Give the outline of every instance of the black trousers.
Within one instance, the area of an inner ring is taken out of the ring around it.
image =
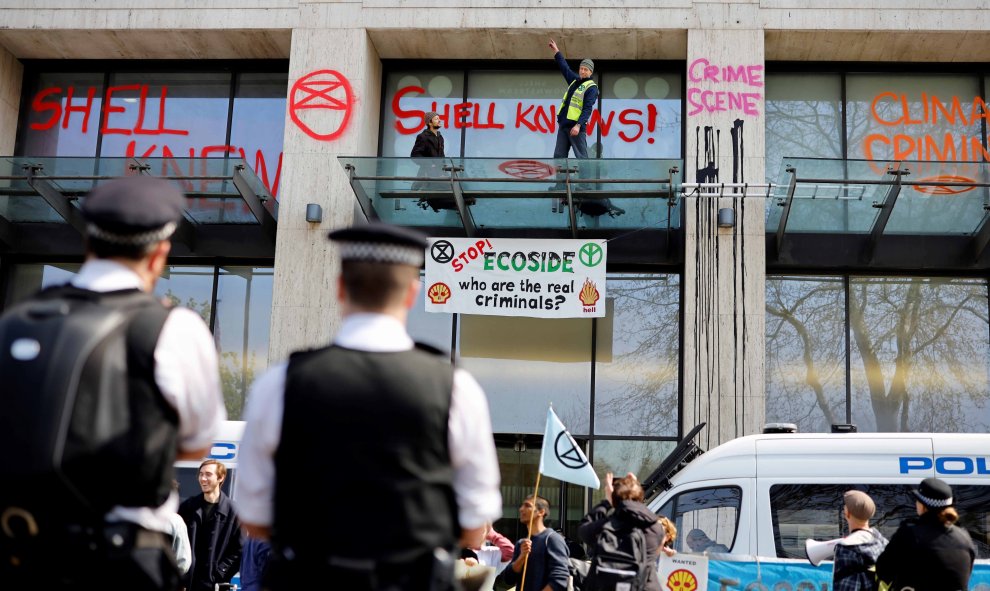
[[[96,528],[90,527],[73,528],[56,539],[37,539],[19,540],[15,543],[0,543],[0,580],[4,591],[34,591],[42,589],[70,590],[137,591],[175,591],[179,589],[179,575],[169,540],[165,534],[146,530],[129,523],[115,523]]]

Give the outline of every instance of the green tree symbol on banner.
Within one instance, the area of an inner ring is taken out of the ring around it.
[[[603,250],[599,244],[595,243],[585,243],[579,250],[579,259],[581,263],[587,267],[594,267],[601,263],[603,259]]]

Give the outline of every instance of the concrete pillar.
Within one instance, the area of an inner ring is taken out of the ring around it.
[[[699,437],[705,450],[733,438],[761,431],[765,415],[764,363],[765,353],[765,284],[764,199],[740,196],[732,197],[702,196],[685,198],[686,234],[684,284],[684,397],[683,424],[685,431],[702,421],[708,424]],[[764,183],[765,99],[764,34],[759,30],[730,30],[707,28],[688,31],[687,138],[685,149],[684,182]],[[735,220],[734,227],[718,227],[718,209],[732,209]]]
[[[338,155],[376,156],[381,92],[381,61],[364,29],[340,29],[325,25],[325,15],[315,14],[305,20],[307,28],[293,30],[290,60],[288,105],[285,129],[283,178],[281,182],[269,359],[272,364],[282,361],[294,350],[326,344],[339,322],[339,309],[336,297],[335,279],[338,265],[325,235],[330,230],[353,222],[355,200],[344,171],[337,159]],[[304,218],[307,203],[319,203],[323,209],[323,223],[309,223]]]
[[[23,75],[23,65],[10,53],[0,46],[0,156],[8,156],[13,155],[16,136],[19,105],[21,97],[21,90]]]

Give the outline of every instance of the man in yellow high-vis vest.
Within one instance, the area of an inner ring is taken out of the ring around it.
[[[555,41],[551,39],[548,46],[554,51],[554,58],[561,72],[568,84],[568,88],[558,109],[557,122],[557,134],[554,158],[568,158],[569,149],[573,147],[575,159],[588,159],[587,142],[587,124],[599,95],[597,84],[591,79],[594,69],[594,62],[590,59],[582,60],[577,74],[569,68]]]

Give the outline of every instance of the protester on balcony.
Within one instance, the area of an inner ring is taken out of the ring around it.
[[[567,158],[572,147],[576,159],[588,159],[586,127],[599,96],[599,90],[596,83],[591,78],[594,71],[594,62],[587,58],[582,60],[577,74],[571,70],[554,40],[550,39],[549,46],[554,51],[554,58],[568,86],[558,110],[557,119],[557,136],[553,158]]]

